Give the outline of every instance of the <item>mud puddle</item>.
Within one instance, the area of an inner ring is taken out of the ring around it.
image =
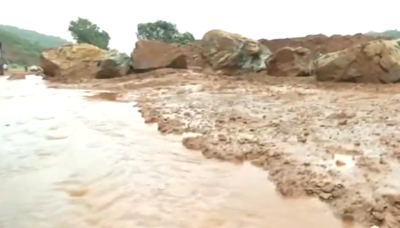
[[[200,152],[184,149],[181,144],[181,137],[169,135],[163,136],[156,131],[157,126],[146,126],[131,102],[113,102],[121,96],[115,94],[73,90],[75,91],[47,89],[38,78],[28,77],[27,80],[13,81],[0,80],[0,158],[0,228],[76,228],[97,227],[108,228],[141,227],[202,228],[219,227],[223,228],[262,227],[298,228],[323,227],[329,228],[358,227],[337,220],[326,205],[315,199],[284,199],[275,194],[275,188],[267,179],[267,173],[246,163],[242,165],[236,165],[204,159]]]

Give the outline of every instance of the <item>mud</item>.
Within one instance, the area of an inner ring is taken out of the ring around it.
[[[196,42],[196,43],[183,46],[180,47],[181,51],[185,54],[188,66],[195,67],[202,67],[204,64],[201,56],[202,48],[199,41]]]
[[[205,159],[200,153],[183,148],[181,136],[157,134],[157,125],[145,125],[137,110],[139,106],[145,116],[161,123],[162,113],[167,120],[161,127],[168,132],[176,133],[184,129],[175,115],[165,116],[166,112],[172,113],[174,108],[187,119],[194,113],[201,115],[214,112],[210,110],[196,110],[196,104],[190,111],[182,108],[187,101],[196,102],[205,100],[195,96],[207,94],[212,96],[212,87],[198,82],[200,76],[182,72],[178,81],[173,74],[157,78],[145,78],[141,76],[134,76],[124,83],[110,80],[108,85],[98,83],[95,88],[116,86],[115,91],[63,90],[61,85],[45,86],[40,78],[28,75],[25,80],[8,81],[4,78],[0,78],[0,157],[0,228],[7,228],[129,228],[158,227],[169,228],[208,227],[233,228],[251,227],[262,228],[267,224],[273,227],[288,228],[324,227],[329,228],[361,228],[350,220],[342,222],[334,217],[327,206],[314,198],[285,199],[275,193],[273,184],[267,179],[268,173],[246,162],[240,165]],[[173,99],[159,113],[154,109],[169,96]],[[346,162],[344,170],[352,169],[345,156],[334,159]],[[204,146],[193,139],[182,139],[188,144]],[[231,87],[228,82],[216,81],[221,86],[226,89]],[[74,88],[83,87],[93,87],[93,82],[86,85],[69,85]],[[170,87],[179,83],[177,91],[169,91]],[[155,100],[154,107],[149,106],[145,101]],[[217,130],[224,126],[220,123],[213,128]],[[213,115],[217,117],[220,110],[216,109]],[[197,134],[188,132],[186,138]],[[140,96],[140,104],[133,103]],[[283,153],[281,161],[288,159]],[[190,90],[195,97],[187,95]],[[198,124],[199,131],[205,128]],[[236,116],[244,115],[240,111]],[[233,116],[232,112],[224,116]]]
[[[276,191],[287,198],[297,198],[307,196],[315,197],[331,206],[333,214],[347,221],[356,221],[368,227],[374,225],[387,228],[400,227],[400,186],[396,181],[399,177],[400,141],[396,135],[399,131],[399,111],[400,89],[393,85],[376,85],[321,83],[316,82],[311,78],[279,78],[257,75],[233,78],[189,72],[174,73],[170,71],[161,77],[132,75],[119,82],[113,81],[97,83],[96,88],[105,88],[126,93],[133,90],[137,95],[139,111],[147,123],[157,123],[159,132],[167,134],[181,134],[187,132],[196,132],[197,136],[187,137],[181,141],[189,149],[200,150],[205,157],[240,164],[247,161],[267,171],[270,179],[276,186]],[[81,84],[68,87],[93,88],[92,84]]]
[[[274,52],[284,47],[305,47],[309,49],[313,52],[318,51],[323,54],[337,51],[345,49],[361,43],[379,39],[390,39],[388,38],[382,37],[368,36],[363,34],[347,35],[338,35],[328,36],[319,34],[317,35],[309,35],[305,37],[301,37],[280,39],[276,39],[270,40],[264,39],[258,40],[263,44],[269,48],[270,50]]]

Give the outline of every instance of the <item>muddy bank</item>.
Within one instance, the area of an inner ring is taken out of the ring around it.
[[[334,212],[347,220],[355,220],[366,225],[381,225],[385,227],[398,227],[398,218],[400,211],[397,206],[399,186],[395,181],[399,174],[399,141],[395,136],[399,129],[398,103],[400,96],[364,92],[360,92],[310,89],[285,85],[270,87],[243,82],[214,82],[213,85],[201,85],[182,86],[178,89],[168,88],[161,89],[158,94],[154,92],[144,95],[140,103],[142,116],[149,122],[158,122],[160,132],[168,133],[197,132],[203,135],[186,139],[182,142],[187,148],[201,150],[204,156],[239,163],[247,160],[269,171],[269,177],[276,185],[278,192],[287,197],[310,195],[317,197],[333,206]]]
[[[399,227],[400,210],[398,206],[400,185],[395,182],[400,175],[399,157],[400,159],[399,142],[395,135],[399,130],[399,89],[394,86],[318,83],[310,79],[284,79],[254,75],[238,78],[232,78],[182,71],[178,73],[157,72],[160,77],[153,77],[149,74],[143,75],[133,75],[126,78],[87,84],[75,85],[81,88],[104,88],[117,91],[122,94],[134,92],[142,115],[146,123],[158,123],[158,131],[168,134],[181,134],[185,132],[194,132],[202,135],[183,139],[182,143],[189,149],[200,150],[205,157],[237,163],[247,161],[268,171],[269,177],[276,185],[276,190],[283,196],[295,198],[305,196],[316,197],[331,206],[335,215],[347,221],[357,221],[367,226],[376,225],[383,227]]]

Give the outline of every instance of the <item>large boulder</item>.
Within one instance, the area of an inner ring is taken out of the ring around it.
[[[302,47],[293,48],[289,47],[285,47],[280,49],[274,53],[269,57],[267,61],[268,65],[267,74],[273,76],[311,76],[312,72],[310,65],[312,57],[310,50],[306,48]]]
[[[400,82],[400,40],[376,40],[354,46],[350,48],[340,51],[326,54],[317,59],[314,64],[316,79],[320,81],[356,82],[359,83],[395,83]]]
[[[124,76],[128,73],[130,65],[130,57],[127,55],[114,50],[108,51],[104,50],[92,45],[83,43],[81,44],[70,44],[48,49],[43,52],[40,57],[40,65],[46,78],[51,77],[55,78],[55,80],[67,82],[75,82],[88,79],[99,78],[97,79],[111,78]]]
[[[202,57],[205,63],[211,67],[215,71],[219,71],[224,74],[229,75],[235,75],[246,72],[256,72],[267,69],[266,60],[271,54],[270,50],[257,41],[247,38],[241,35],[219,30],[211,30],[204,34],[201,44],[202,46]]]
[[[99,68],[96,73],[95,77],[99,79],[113,78],[118,77],[126,76],[128,74],[131,64],[131,58],[127,54],[118,52],[117,50],[110,50],[102,56],[97,65]]]
[[[44,74],[49,77],[70,77],[72,78],[89,77],[93,76],[95,73],[98,60],[106,54],[106,51],[92,45],[83,43],[81,44],[69,44],[53,48],[50,48],[43,51],[40,57],[40,66],[43,70]]]
[[[135,72],[144,72],[151,71],[157,69],[164,68],[187,69],[187,64],[186,57],[179,47],[175,45],[157,41],[147,40],[141,40],[136,42],[135,48],[131,54],[132,67]]]

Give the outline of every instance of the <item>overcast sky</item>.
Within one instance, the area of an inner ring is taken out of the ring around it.
[[[277,0],[273,1],[259,0],[231,1],[203,0],[204,1],[152,0],[133,1],[125,0],[99,1],[79,0],[60,1],[40,0],[12,0],[1,3],[0,23],[37,31],[41,33],[59,36],[72,40],[67,30],[69,21],[80,17],[87,18],[98,25],[109,33],[111,37],[111,47],[129,53],[133,48],[136,40],[135,31],[138,23],[151,22],[161,19],[175,23],[181,32],[189,31],[199,40],[206,31],[213,29],[220,29],[241,34],[254,39],[265,38],[269,39],[302,36],[321,33],[329,35],[336,34],[352,34],[360,32],[379,31],[400,28],[400,15],[398,6],[394,0],[367,1],[343,0],[324,1],[310,0]]]

